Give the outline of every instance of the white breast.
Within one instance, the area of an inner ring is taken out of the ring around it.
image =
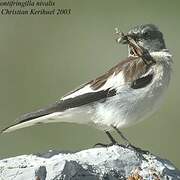
[[[160,106],[164,96],[164,94],[168,86],[170,80],[171,70],[171,64],[172,60],[170,54],[166,52],[156,52],[151,54],[157,62],[157,64],[153,66],[151,70],[154,72],[154,78],[150,84],[143,88],[137,89],[133,89],[128,85],[121,86],[119,90],[119,94],[113,97],[108,99],[105,103],[100,103],[98,104],[94,115],[92,119],[98,126],[99,128],[108,129],[113,125],[119,128],[127,127],[145,119],[158,109]]]

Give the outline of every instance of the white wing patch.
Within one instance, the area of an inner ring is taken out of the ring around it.
[[[79,89],[78,90],[71,93],[61,98],[61,100],[68,100],[66,99],[77,97],[81,95],[89,93],[96,92],[104,90],[104,91],[108,89],[120,89],[124,83],[124,76],[122,71],[116,75],[115,74],[115,73],[110,76],[107,80],[105,84],[100,88],[96,90],[94,90],[91,88],[91,84],[87,84],[87,85]]]
[[[67,99],[76,97],[84,94],[92,92],[97,92],[93,90],[90,86],[90,84],[87,84],[87,85],[78,90],[67,95],[60,99],[62,100],[66,100]]]
[[[109,89],[116,89],[117,91],[122,88],[122,84],[123,86],[125,82],[123,73],[122,71],[120,72],[119,73],[115,75],[115,73],[110,77],[104,85],[105,86],[102,86],[99,90],[107,89],[111,88]]]

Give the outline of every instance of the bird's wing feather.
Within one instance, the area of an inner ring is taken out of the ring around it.
[[[114,87],[112,87],[113,85],[109,83],[107,87],[106,85],[107,81],[111,78],[109,77],[116,76],[118,73],[123,72],[124,74],[124,76],[132,76],[134,71],[135,74],[137,72],[135,71],[139,68],[135,69],[133,72],[129,69],[133,68],[138,64],[139,60],[141,61],[139,57],[135,57],[131,56],[129,57],[123,61],[122,61],[108,71],[104,74],[93,80],[89,81],[89,82],[82,85],[78,88],[70,92],[61,98],[64,100],[78,96],[83,94],[95,92],[103,90],[111,89]],[[131,65],[133,61],[135,62],[133,66],[131,66]],[[128,81],[133,78],[129,77]],[[138,77],[138,75],[135,76]],[[137,73],[140,74],[139,72]],[[139,71],[141,70],[137,70]],[[144,69],[143,70],[144,72]]]
[[[104,91],[92,92],[84,94],[71,98],[69,98],[65,100],[60,100],[60,101],[45,108],[29,113],[23,115],[19,118],[16,120],[19,121],[15,124],[5,128],[1,131],[1,133],[13,131],[24,127],[31,126],[35,124],[44,123],[46,122],[46,120],[54,118],[54,117],[57,114],[66,110],[69,109],[82,106],[82,105],[86,105],[93,102],[103,100],[108,97],[114,96],[117,93],[115,92],[117,91],[108,89]]]
[[[48,115],[55,112],[62,112],[68,109],[74,108],[76,107],[80,107],[80,106],[95,102],[96,101],[102,100],[105,98],[113,96],[117,93],[115,92],[117,91],[108,89],[104,91],[92,92],[84,94],[71,98],[69,98],[65,100],[61,100],[58,102],[49,106],[49,107],[42,109],[39,110],[34,112],[28,113],[22,116],[18,119],[20,123],[24,122],[37,118],[47,115]]]
[[[130,83],[134,89],[141,88],[142,88],[142,83],[144,87],[146,83],[146,85],[151,82],[150,81],[143,77],[143,79],[140,77],[147,72],[147,68],[145,64],[140,58],[136,57],[128,57],[127,59],[121,62],[112,68],[105,74],[83,85],[79,88],[71,92],[65,96],[61,98],[61,100],[52,105],[51,105],[46,108],[41,109],[37,111],[26,114],[20,117],[17,124],[4,129],[3,130],[2,132],[6,132],[10,128],[19,124],[28,122],[33,120],[33,121],[38,118],[38,119],[45,116],[49,119],[49,115],[58,112],[62,112],[68,109],[78,107],[92,103],[97,101],[104,100],[108,97],[114,96],[117,92],[115,87],[109,83],[108,86],[106,84],[110,78],[112,78],[121,72],[122,72],[124,77],[123,78],[124,83]],[[36,124],[35,122],[31,125]],[[44,118],[41,119],[44,121]]]
[[[154,74],[151,72],[149,73],[148,74],[137,79],[132,82],[131,87],[131,88],[136,89],[144,88],[145,87],[149,84],[150,84],[153,79]]]
[[[60,101],[47,107],[48,108],[41,109],[37,111],[30,113],[24,115],[19,118],[19,122],[23,122],[36,118],[56,112],[60,112],[64,111],[68,109],[77,107],[91,103],[116,95],[116,91],[113,87],[109,86],[110,87],[104,86],[108,80],[112,75],[115,75],[122,71],[123,71],[125,79],[127,82],[125,83],[131,83],[131,87],[135,89],[141,88],[146,86],[150,82],[152,78],[152,74],[149,74],[145,76],[143,76],[147,71],[146,65],[143,62],[140,58],[134,57],[130,57],[124,61],[121,62],[112,68],[105,74],[81,86],[77,89],[69,93],[63,97],[62,97]],[[107,88],[103,88],[103,86],[105,87]]]

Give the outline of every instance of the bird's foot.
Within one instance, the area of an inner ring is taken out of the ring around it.
[[[101,146],[102,147],[109,147],[115,145],[125,148],[126,146],[122,144],[118,144],[117,142],[112,142],[108,144],[100,143],[96,143],[93,147]]]
[[[109,147],[115,145],[114,143],[105,144],[101,143],[97,143],[93,146],[94,148],[99,146],[102,147]]]
[[[131,144],[127,144],[126,147],[131,149],[137,152],[142,154],[146,154],[146,155],[150,153],[149,151],[145,150],[142,149]]]
[[[142,149],[131,144],[127,144],[126,147],[129,149],[133,150],[139,158],[144,160],[147,161],[147,159],[143,156],[146,155],[150,154],[150,152],[146,150],[142,150]]]
[[[113,137],[110,133],[111,132],[106,131],[105,132],[109,138],[111,142],[112,143],[107,144],[99,143],[95,144],[93,147],[99,146],[104,147],[109,147],[115,145],[125,148],[127,146],[120,144],[118,144],[118,143]]]

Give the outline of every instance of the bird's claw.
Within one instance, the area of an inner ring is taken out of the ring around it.
[[[94,148],[98,146],[105,147],[109,147],[115,145],[125,148],[126,146],[122,144],[118,144],[117,142],[112,142],[108,144],[98,143],[97,143],[93,146]]]

